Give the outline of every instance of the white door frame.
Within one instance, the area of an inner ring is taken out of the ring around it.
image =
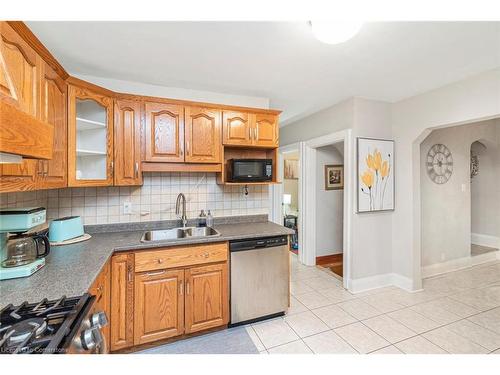
[[[343,279],[344,287],[348,289],[352,273],[351,269],[352,259],[351,245],[352,239],[352,226],[353,200],[355,184],[354,144],[352,138],[352,129],[345,130],[318,137],[304,142],[299,142],[279,148],[278,161],[279,181],[282,181],[284,164],[282,154],[298,150],[299,154],[298,220],[299,224],[299,262],[309,266],[315,266],[316,262],[316,169],[316,148],[344,141],[344,187],[343,232],[344,274]],[[283,221],[282,207],[283,185],[279,184],[272,187],[272,218],[276,218],[276,222],[282,225]]]

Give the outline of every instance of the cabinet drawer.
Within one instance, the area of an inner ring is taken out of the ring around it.
[[[228,250],[227,243],[211,243],[211,244],[177,247],[161,248],[156,250],[146,251],[137,251],[135,254],[135,271],[140,272],[161,269],[173,268],[185,266],[195,265],[208,263],[226,261],[228,258]]]

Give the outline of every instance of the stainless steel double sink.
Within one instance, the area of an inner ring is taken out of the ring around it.
[[[220,236],[220,233],[216,230],[210,227],[179,227],[171,229],[146,231],[141,238],[141,242],[165,241],[172,240],[180,240],[184,239],[186,240],[194,238],[213,237]]]

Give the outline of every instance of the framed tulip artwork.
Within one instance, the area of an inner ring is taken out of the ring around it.
[[[389,211],[394,210],[395,204],[394,160],[394,141],[389,140],[366,138],[357,138],[357,174],[358,178],[357,189],[357,213],[384,211]]]

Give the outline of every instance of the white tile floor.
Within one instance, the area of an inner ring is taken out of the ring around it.
[[[250,325],[246,328],[259,351],[268,354],[336,353],[340,354],[357,353],[389,354],[412,353],[416,354],[463,353],[477,354],[500,353],[500,261],[490,262],[468,269],[424,280],[424,291],[412,293],[393,287],[383,288],[354,295],[343,289],[340,281],[326,269],[303,266],[292,256],[291,308],[286,316]]]

